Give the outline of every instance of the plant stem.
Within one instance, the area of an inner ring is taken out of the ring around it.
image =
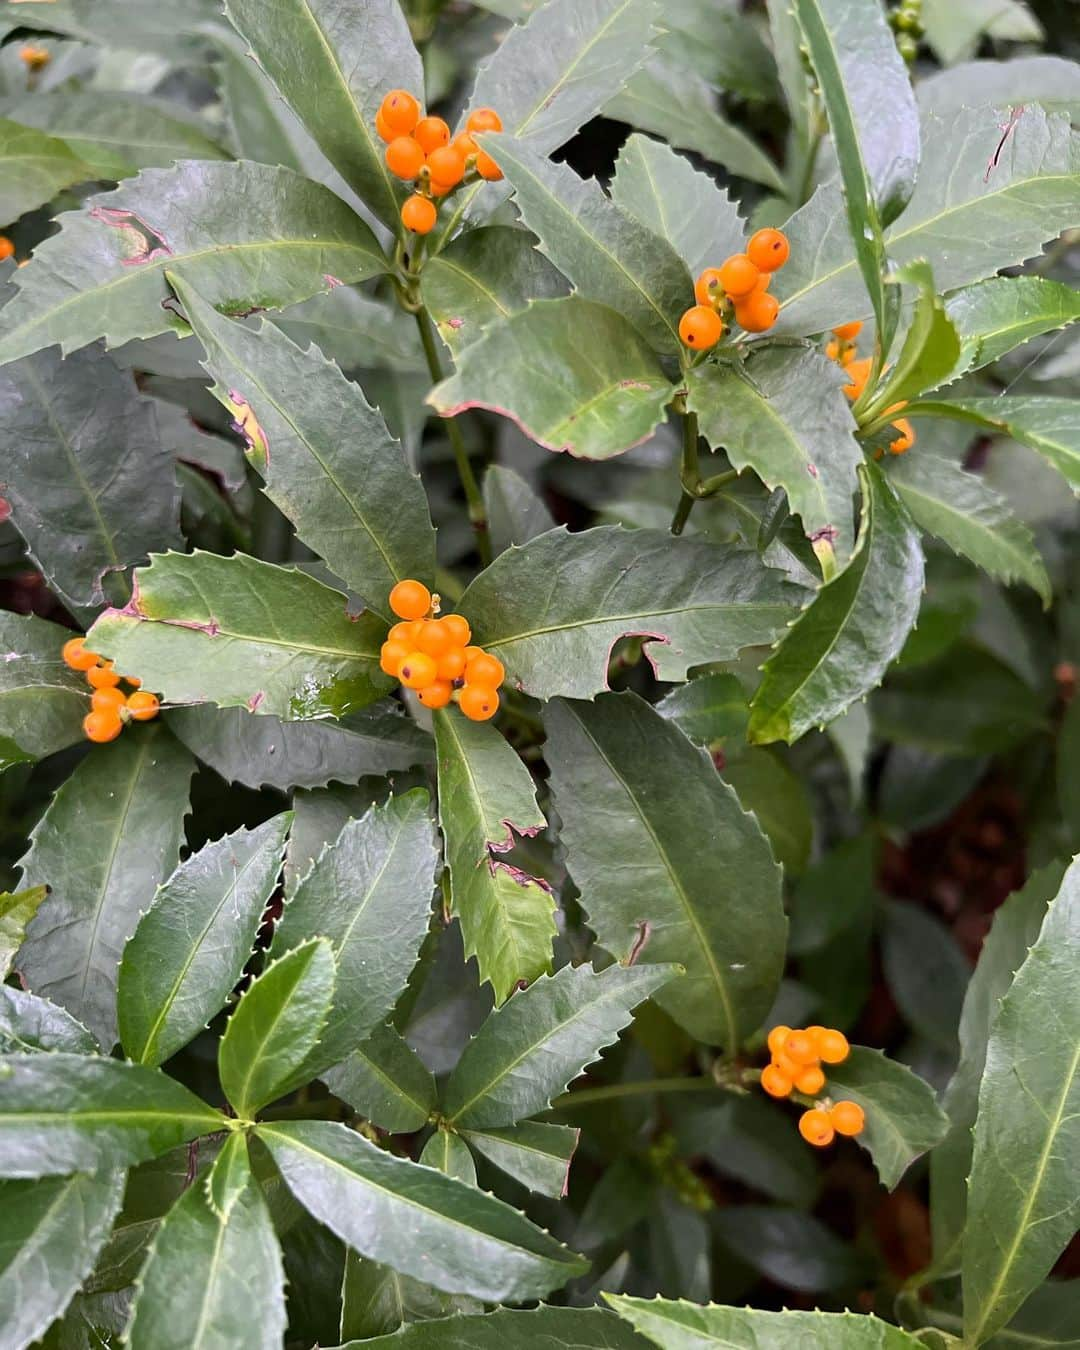
[[[477,547],[483,566],[489,565],[492,559],[491,545],[486,510],[480,487],[473,471],[459,426],[454,417],[443,419],[447,435],[453,450],[459,475],[468,506],[469,516],[476,538]],[[430,318],[425,307],[416,311],[415,316],[431,377],[438,384],[444,375]]]
[[[554,1100],[551,1105],[551,1110],[563,1110],[596,1104],[627,1097],[643,1095],[730,1090],[728,1085],[719,1083],[711,1077],[684,1077],[649,1080],[638,1082],[612,1084],[566,1093]]]
[[[670,533],[675,536],[681,535],[697,497],[696,489],[700,482],[700,471],[698,451],[698,421],[695,413],[687,411],[683,415],[683,441],[680,476],[682,487],[682,494],[674,515],[670,528]]]

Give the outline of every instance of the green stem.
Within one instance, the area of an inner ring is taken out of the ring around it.
[[[730,1090],[727,1084],[720,1083],[711,1077],[682,1077],[613,1084],[566,1093],[554,1100],[550,1109],[560,1111],[640,1095],[645,1095]]]
[[[464,492],[481,562],[486,567],[493,559],[486,510],[480,486],[473,471],[459,426],[454,417],[444,419],[444,426],[454,454],[460,479]],[[426,308],[416,310],[415,316],[431,378],[438,384],[444,377],[432,324]]]
[[[698,449],[698,421],[695,413],[687,411],[683,415],[683,441],[680,474],[682,493],[670,527],[670,533],[675,536],[681,535],[697,498],[697,488],[700,484],[700,471]]]

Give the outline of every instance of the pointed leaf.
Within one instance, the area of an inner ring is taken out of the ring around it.
[[[720,780],[710,758],[635,694],[603,696],[594,703],[555,701],[545,710],[546,748],[569,871],[581,893],[581,903],[599,943],[619,961],[646,964],[679,961],[687,974],[656,994],[656,1002],[695,1037],[734,1052],[745,1035],[756,1029],[772,1004],[783,968],[786,925],[781,896],[781,872],[755,819],[744,812],[733,790]],[[631,871],[638,879],[631,888],[625,881]]]
[[[242,554],[226,557],[199,552],[188,555],[171,553],[155,556],[148,567],[136,571],[134,595],[125,609],[109,609],[95,622],[87,641],[92,648],[115,659],[119,668],[138,670],[144,684],[176,702],[212,702],[222,707],[246,706],[248,710],[296,720],[336,717],[373,701],[390,683],[378,670],[379,647],[385,636],[386,626],[373,614],[350,619],[345,596],[297,568],[276,566]]]
[[[679,972],[677,966],[611,968],[599,973],[590,966],[564,967],[553,976],[542,977],[488,1017],[476,1036],[468,1043],[445,1088],[443,1110],[448,1120],[461,1128],[511,1125],[544,1109],[631,1022],[631,1010],[653,994]]]
[[[367,1039],[342,1062],[322,1074],[322,1080],[330,1090],[378,1127],[391,1133],[406,1133],[422,1129],[437,1102],[435,1079],[419,1057],[392,1025],[386,1024],[377,1027]]]
[[[746,692],[737,677],[726,672],[701,676],[675,688],[654,706],[657,713],[675,722],[686,737],[696,744],[707,747],[732,737],[743,739],[749,715]]]
[[[285,868],[285,893],[287,900],[294,894],[301,879],[309,873],[317,859],[328,845],[334,844],[347,821],[361,819],[373,806],[385,803],[395,790],[400,794],[412,787],[427,784],[419,770],[409,774],[395,775],[395,779],[367,777],[354,786],[332,785],[324,789],[308,791],[299,790],[293,794],[294,823],[291,830]]]
[[[924,565],[918,536],[906,512],[879,472],[870,465],[864,471],[863,518],[855,550],[847,567],[817,594],[764,665],[762,681],[752,701],[748,737],[757,743],[785,740],[791,744],[811,728],[828,723],[880,682],[889,664],[898,655],[916,619],[922,590]]]
[[[577,1308],[542,1305],[530,1310],[499,1308],[490,1313],[411,1322],[392,1334],[369,1340],[349,1342],[338,1350],[360,1350],[361,1345],[378,1350],[524,1350],[538,1346],[553,1350],[651,1350],[653,1342],[647,1341],[610,1313],[597,1307]]]
[[[258,926],[278,880],[291,813],[282,813],[253,830],[241,830],[210,843],[184,861],[160,889],[125,948],[119,972],[118,1013],[121,1040],[129,1058],[151,1066],[161,1064],[197,1035],[224,1005],[251,955]]]
[[[465,958],[476,956],[481,982],[491,983],[497,1003],[502,1003],[518,985],[525,985],[551,968],[555,902],[549,886],[496,856],[514,848],[515,836],[536,836],[547,824],[537,805],[533,780],[519,757],[493,725],[469,721],[455,709],[447,708],[434,718],[437,752],[440,820],[451,879],[452,908],[461,925]]]
[[[54,1319],[60,1315],[92,1269],[123,1201],[123,1172],[105,1171],[96,1176],[82,1173],[43,1180],[0,1180],[0,1203],[5,1220],[0,1246],[0,1322],[5,1346],[22,1347],[37,1341]]]
[[[225,1118],[160,1071],[103,1057],[57,1053],[0,1055],[0,1171],[7,1177],[39,1177],[125,1166],[155,1157],[195,1137],[224,1128]]]
[[[513,544],[521,545],[554,527],[555,522],[541,497],[513,470],[504,466],[492,465],[485,475],[483,487],[484,498],[494,554],[502,553]]]
[[[1080,318],[1080,292],[1064,283],[1036,276],[993,277],[954,292],[945,301],[946,310],[961,339],[962,353],[959,365],[968,372],[988,365],[1035,337],[1064,327]]]
[[[464,1308],[471,1311],[482,1305],[461,1295],[447,1295],[425,1283],[400,1274],[388,1266],[369,1260],[346,1248],[345,1267],[341,1292],[342,1310],[340,1334],[342,1338],[355,1337],[365,1340],[401,1329],[403,1335],[409,1323],[428,1324],[428,1319],[443,1318]]]
[[[275,930],[272,953],[275,957],[315,935],[329,938],[337,961],[337,983],[329,1017],[313,1062],[312,1076],[341,1061],[361,1044],[390,1013],[407,980],[429,925],[437,856],[428,793],[416,789],[370,810],[362,819],[347,822],[335,843],[327,847],[298,885]]]
[[[435,1131],[424,1146],[419,1159],[420,1163],[475,1188],[477,1182],[475,1164],[468,1146],[460,1135],[450,1130],[440,1128]]]
[[[188,784],[195,763],[162,726],[129,728],[117,741],[88,755],[59,789],[32,835],[31,847],[22,862],[24,880],[32,885],[47,884],[52,892],[37,914],[18,958],[18,968],[31,989],[66,1008],[89,1028],[105,1051],[116,1041],[116,987],[122,950],[159,885],[176,865],[183,837],[183,820],[188,807]]]
[[[284,307],[340,282],[355,282],[385,272],[387,264],[369,227],[330,190],[284,168],[250,162],[224,163],[190,160],[167,169],[147,169],[115,191],[89,198],[84,209],[59,216],[60,231],[37,247],[31,262],[16,274],[17,294],[5,308],[0,362],[9,361],[58,342],[65,354],[104,336],[109,346],[184,328],[176,315],[162,304],[171,297],[164,270],[182,269],[185,278],[213,303],[232,313]]]
[[[645,649],[659,679],[679,681],[693,665],[732,659],[740,649],[770,641],[782,631],[803,592],[763,565],[757,554],[649,530],[608,526],[570,534],[560,527],[504,554],[470,584],[459,606],[470,617],[476,640],[503,660],[512,683],[535,697],[589,697],[607,688],[607,661],[615,641],[630,634],[652,639]]]
[[[301,1203],[353,1249],[448,1292],[468,1293],[488,1301],[519,1301],[538,1298],[587,1269],[587,1263],[496,1198],[423,1167],[385,1153],[359,1135],[338,1124],[319,1122],[259,1126],[259,1136],[269,1149],[286,1184]]]
[[[64,187],[96,177],[95,172],[63,140],[5,118],[0,118],[0,218],[4,223],[13,222],[26,213],[49,202]]]
[[[0,770],[18,762],[32,762],[78,742],[83,737],[82,718],[89,712],[88,691],[83,679],[64,664],[59,654],[71,631],[32,615],[21,615],[5,611],[0,614],[0,649],[4,653],[0,668]]]
[[[62,1051],[90,1056],[99,1052],[99,1048],[94,1038],[84,1026],[59,1006],[26,991],[7,985],[0,985],[0,1054],[33,1051]]]
[[[171,271],[167,275],[207,355],[202,365],[214,379],[213,393],[235,416],[254,417],[261,433],[248,447],[248,457],[265,479],[267,496],[295,524],[297,535],[375,612],[390,619],[387,595],[399,579],[435,575],[434,535],[423,486],[408,465],[401,447],[390,435],[381,414],[367,403],[361,390],[314,346],[302,353],[276,326],[262,321],[253,329],[223,317],[196,291]]]
[[[217,1215],[226,1220],[252,1177],[247,1138],[243,1132],[235,1131],[227,1136],[203,1183],[208,1201]]]
[[[0,891],[0,979],[5,979],[9,973],[16,954],[24,942],[27,928],[49,893],[49,885],[43,884],[12,893]]]
[[[788,1350],[796,1344],[829,1346],[829,1350],[917,1350],[924,1342],[869,1314],[796,1311],[775,1312],[710,1304],[703,1307],[683,1301],[649,1300],[605,1293],[606,1302],[661,1350],[706,1350],[708,1346],[736,1347],[753,1346],[755,1350]]]
[[[1037,102],[1047,111],[1063,111],[1075,116],[1080,110],[1080,69],[1075,61],[1052,55],[1031,55],[1003,60],[983,60],[963,62],[919,80],[915,93],[921,110],[941,113],[954,112],[963,107],[982,103],[1000,107]]]
[[[570,1163],[576,1148],[580,1131],[571,1127],[534,1121],[523,1121],[514,1126],[462,1131],[469,1144],[496,1166],[534,1192],[558,1199],[567,1195]]]
[[[932,270],[925,262],[915,261],[896,273],[896,279],[914,284],[918,290],[910,322],[899,350],[882,386],[867,406],[867,413],[891,408],[896,402],[905,402],[929,389],[933,389],[955,376],[960,366],[961,352],[960,338],[947,313],[943,302],[936,292]]]

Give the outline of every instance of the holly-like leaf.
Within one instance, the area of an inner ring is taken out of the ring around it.
[[[361,818],[374,806],[385,802],[392,792],[404,792],[413,787],[426,785],[426,777],[419,770],[389,778],[366,777],[354,786],[332,785],[325,789],[308,791],[298,790],[293,795],[294,824],[291,830],[285,868],[285,898],[293,896],[299,882],[309,871],[326,846],[334,843],[349,820]]]
[[[1046,111],[1066,112],[1074,116],[1080,112],[1080,69],[1075,61],[1046,54],[1012,57],[1007,60],[983,60],[964,62],[936,72],[918,81],[915,94],[922,112],[953,113],[964,107],[986,104],[999,108],[1038,102]]]
[[[813,727],[827,724],[879,684],[888,666],[900,651],[917,617],[923,583],[924,565],[918,535],[906,512],[877,469],[869,465],[864,471],[863,514],[859,537],[849,564],[814,597],[765,664],[762,681],[752,701],[748,736],[753,742],[794,741]]]
[[[880,938],[881,959],[886,985],[904,1019],[913,1030],[948,1054],[955,1055],[960,1014],[971,969],[970,963],[950,929],[930,912],[914,904],[890,901],[883,908]]]
[[[829,1346],[830,1350],[917,1350],[924,1342],[870,1314],[793,1311],[778,1312],[714,1305],[701,1306],[683,1301],[649,1300],[604,1293],[604,1299],[654,1345],[666,1350],[701,1350],[710,1345],[730,1347],[754,1346],[754,1350],[788,1350],[797,1344]]]
[[[962,350],[959,365],[966,371],[975,370],[992,363],[1033,338],[1066,326],[1080,318],[1080,292],[1063,283],[1036,276],[992,277],[954,292],[945,301],[946,312],[960,336]]]
[[[235,1131],[226,1137],[203,1183],[206,1195],[214,1211],[222,1218],[227,1220],[231,1211],[252,1177],[247,1138],[243,1132]]]
[[[790,879],[800,875],[808,863],[814,839],[813,807],[811,797],[803,780],[779,753],[766,748],[742,746],[732,750],[721,771],[723,779],[733,788],[743,809],[753,814],[770,845],[774,856]]]
[[[610,1313],[597,1307],[583,1308],[542,1306],[528,1310],[499,1308],[490,1313],[411,1322],[392,1334],[346,1344],[339,1350],[360,1350],[361,1345],[370,1346],[375,1350],[507,1350],[542,1345],[564,1350],[650,1350],[654,1343],[646,1340]]]
[[[434,576],[435,537],[421,480],[410,470],[400,444],[392,438],[380,413],[369,405],[361,390],[315,347],[302,352],[280,329],[261,320],[255,328],[225,319],[176,273],[168,277],[207,356],[202,364],[215,381],[212,392],[246,430],[249,458],[265,480],[265,493],[294,524],[298,535],[376,613],[391,619],[387,596],[398,580]]]
[[[523,1121],[513,1126],[463,1131],[464,1137],[474,1149],[507,1174],[534,1192],[558,1199],[567,1195],[570,1162],[576,1149],[580,1131],[574,1127],[533,1121]]]
[[[249,959],[262,916],[278,879],[291,813],[282,813],[253,830],[241,830],[210,843],[184,861],[163,885],[123,951],[117,992],[120,1039],[129,1058],[145,1064],[160,1065],[196,1036],[225,1003]]]
[[[128,44],[133,49],[145,48],[172,57],[176,55],[178,38],[200,33],[207,22],[217,19],[219,12],[215,0],[175,0],[168,13],[139,6],[134,10],[126,0],[49,0],[48,10],[33,11],[33,26],[47,32],[65,35],[86,43],[117,48]]]
[[[537,805],[533,780],[516,752],[492,725],[470,721],[450,707],[435,716],[440,818],[450,872],[452,907],[461,925],[465,957],[476,956],[481,981],[491,983],[497,1003],[502,1003],[519,984],[524,985],[551,968],[555,902],[547,885],[497,856],[514,848],[515,836],[534,836],[547,826]]]
[[[662,142],[635,133],[626,140],[619,154],[611,184],[611,195],[616,204],[654,232],[669,241],[686,264],[692,276],[697,277],[705,266],[717,263],[744,248],[745,225],[727,189],[720,189],[711,177],[694,169],[688,160]]]
[[[1002,1000],[990,1032],[976,1118],[962,1261],[965,1341],[976,1346],[1002,1328],[1032,1290],[1041,1283],[1076,1230],[1080,1214],[1080,1180],[1075,1163],[1080,1145],[1080,1011],[1075,994],[1075,970],[1080,951],[1080,863],[1073,862],[1048,910],[1038,938]]]
[[[71,636],[70,631],[33,615],[23,615],[0,611],[0,645],[5,657],[0,663],[0,770],[21,762],[33,762],[79,741],[82,736],[82,719],[90,709],[85,682],[65,665],[59,653],[65,641]]]
[[[566,280],[535,246],[535,239],[526,231],[500,225],[471,230],[452,241],[446,249],[426,262],[421,277],[421,295],[444,343],[456,353],[476,340],[491,326],[525,309],[531,300],[560,297],[569,291]]]
[[[554,527],[555,522],[543,500],[518,473],[504,466],[492,465],[484,477],[483,492],[493,550],[496,555],[504,551],[513,544],[521,545]]]
[[[294,720],[336,717],[374,701],[390,684],[378,669],[379,649],[387,628],[376,615],[348,616],[346,596],[297,568],[272,565],[243,554],[226,557],[198,552],[188,555],[172,553],[155,556],[148,567],[136,571],[132,599],[124,609],[109,609],[98,619],[87,638],[91,648],[115,659],[119,669],[137,671],[145,684],[173,702],[209,702]]]
[[[117,741],[88,755],[59,789],[33,833],[31,847],[22,862],[24,880],[31,885],[49,885],[51,893],[34,918],[18,958],[18,968],[31,989],[66,1008],[90,1030],[106,1051],[116,1041],[116,988],[122,951],[160,882],[171,873],[178,860],[188,802],[188,784],[195,762],[162,726],[128,729]]]
[[[335,990],[336,970],[332,945],[324,938],[312,938],[271,961],[243,995],[230,1018],[219,1045],[218,1064],[221,1083],[227,1098],[240,1117],[251,1119],[260,1108],[312,1078],[306,1067],[328,1020]]]
[[[160,1071],[99,1056],[86,1056],[59,1052],[0,1055],[0,1169],[5,1177],[42,1177],[123,1167],[157,1156],[193,1138],[225,1127],[224,1117]]]
[[[275,930],[272,954],[276,957],[312,937],[329,938],[337,963],[337,981],[327,1025],[319,1040],[311,1076],[345,1059],[390,1013],[409,976],[430,921],[436,857],[428,793],[418,789],[395,798],[345,825],[334,844],[327,846],[297,886]]]
[[[489,1016],[475,1037],[468,1043],[446,1087],[443,1102],[444,1116],[459,1129],[511,1125],[543,1110],[630,1023],[632,1009],[651,996],[679,972],[677,966],[643,966],[631,968],[613,966],[599,973],[590,966],[564,967],[553,976],[543,976]]]
[[[179,493],[175,479],[172,453],[160,440],[152,401],[139,395],[132,373],[119,369],[109,356],[97,347],[62,359],[55,349],[0,368],[0,415],[11,434],[4,472],[4,494],[12,505],[12,520],[53,589],[72,606],[103,604],[103,574],[142,561],[151,548],[179,546]]]
[[[319,294],[274,316],[274,321],[297,346],[305,349],[313,343],[344,370],[379,367],[428,372],[414,318],[402,310],[396,300],[372,297],[351,286],[340,286]]]
[[[17,295],[5,306],[0,362],[7,362],[58,342],[65,355],[103,336],[110,346],[187,327],[166,304],[172,295],[164,271],[177,270],[211,302],[230,314],[285,307],[331,287],[336,282],[356,282],[384,272],[388,265],[369,226],[330,190],[285,168],[251,162],[221,163],[191,159],[168,169],[147,169],[115,191],[90,198],[84,209],[59,216],[60,231],[38,246],[30,263],[16,274]]]
[[[471,583],[461,601],[478,641],[504,661],[511,682],[535,697],[590,697],[607,688],[607,661],[616,640],[630,634],[651,639],[645,650],[659,679],[679,681],[693,665],[732,659],[740,649],[769,642],[783,630],[803,592],[763,565],[755,552],[721,548],[695,538],[676,538],[658,531],[607,526],[572,534],[558,528],[519,548],[508,550]]]
[[[782,973],[786,927],[781,896],[781,873],[757,822],[743,810],[733,790],[719,778],[710,758],[634,693],[603,696],[594,703],[553,701],[545,712],[548,758],[569,871],[581,893],[581,903],[600,944],[621,962],[635,961],[636,967],[678,961],[687,974],[655,994],[656,1002],[695,1037],[733,1052],[746,1035],[757,1028],[772,1003]],[[641,881],[627,886],[628,867]]]
[[[421,1153],[419,1161],[425,1166],[434,1168],[446,1175],[473,1187],[477,1186],[477,1177],[475,1163],[469,1148],[462,1136],[451,1130],[439,1128],[430,1136]]]
[[[466,1293],[491,1302],[537,1299],[586,1270],[588,1264],[500,1200],[430,1169],[390,1155],[342,1125],[324,1122],[260,1125],[258,1134],[269,1150],[287,1186],[305,1208],[355,1250],[447,1292]]]
[[[424,72],[398,0],[368,0],[359,8],[350,0],[279,0],[268,10],[261,0],[227,0],[226,13],[288,105],[299,115],[330,161],[382,222],[396,228],[403,192],[385,164],[384,147],[375,129],[375,116],[384,97],[393,88],[403,88],[422,98]]]
[[[454,1324],[461,1320],[460,1313],[477,1311],[482,1305],[462,1295],[448,1295],[419,1280],[401,1274],[390,1267],[365,1258],[346,1248],[344,1275],[342,1281],[340,1334],[343,1340],[354,1337],[366,1342],[374,1337],[400,1332],[404,1337],[411,1323],[430,1325],[429,1319],[443,1318],[455,1313]]]
[[[688,373],[688,408],[697,414],[703,434],[714,447],[723,447],[735,468],[751,467],[770,489],[785,488],[792,510],[800,516],[806,535],[821,549],[830,548],[841,564],[850,556],[853,538],[853,496],[857,486],[857,468],[864,458],[854,435],[855,423],[841,388],[846,379],[834,362],[829,362],[818,352],[767,348],[746,358],[741,373],[728,365],[705,365]]]
[[[422,1129],[437,1102],[436,1082],[426,1066],[394,1027],[387,1024],[378,1026],[367,1039],[342,1062],[322,1074],[322,1079],[331,1091],[380,1128],[391,1133],[406,1133]]]
[[[743,739],[749,716],[747,697],[740,680],[734,674],[718,673],[699,677],[676,687],[655,705],[656,712],[676,723],[685,736],[698,745],[709,746],[733,737]]]
[[[968,472],[953,460],[940,457],[920,448],[918,454],[906,455],[890,465],[889,479],[917,524],[1005,584],[1020,580],[1034,588],[1048,608],[1052,597],[1051,584],[1031,530],[1015,516],[1006,500],[975,473]]]
[[[427,401],[443,416],[452,417],[470,408],[483,407],[512,418],[533,439],[550,450],[588,459],[605,459],[624,452],[650,436],[662,418],[675,389],[656,356],[627,319],[604,305],[573,296],[562,299],[534,302],[529,308],[490,328],[483,337],[459,353],[455,374],[434,388]]]
[[[957,374],[961,358],[961,344],[959,336],[935,288],[932,270],[924,261],[916,261],[899,270],[895,278],[917,287],[917,295],[904,339],[882,385],[866,408],[867,415],[892,407],[896,402],[905,402],[929,389],[934,389]]]
[[[544,159],[526,144],[502,135],[490,135],[479,137],[512,186],[523,221],[540,240],[538,247],[573,284],[576,293],[586,300],[597,300],[624,315],[656,350],[672,356],[682,351],[678,331],[679,319],[694,295],[690,273],[672,246],[606,197],[596,180],[579,178],[568,165]]]
[[[0,979],[7,978],[16,954],[24,942],[27,928],[49,893],[49,886],[42,884],[13,893],[0,891]]]
[[[122,1171],[104,1171],[97,1175],[80,1174],[46,1179],[0,1181],[0,1202],[6,1220],[0,1242],[0,1323],[7,1346],[27,1346],[37,1341],[57,1316],[61,1314],[92,1269],[121,1205],[124,1191]]]
[[[98,1044],[88,1030],[61,1007],[26,991],[7,985],[0,985],[0,1054],[30,1051],[63,1051],[77,1054],[92,1055],[99,1052]]]
[[[0,221],[13,222],[26,213],[49,202],[62,188],[97,176],[94,170],[63,140],[6,118],[0,118]]]

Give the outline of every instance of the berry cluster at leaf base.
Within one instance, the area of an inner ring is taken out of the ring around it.
[[[83,719],[83,729],[87,738],[93,742],[102,743],[114,740],[129,721],[147,721],[157,716],[160,705],[157,695],[141,690],[138,678],[117,674],[112,662],[87,649],[83,637],[74,637],[63,644],[62,658],[69,668],[84,674],[93,691],[91,698],[91,712]],[[133,690],[127,693],[119,687],[123,679]]]
[[[799,1121],[799,1132],[805,1140],[816,1147],[824,1147],[832,1143],[836,1134],[852,1136],[861,1133],[865,1123],[864,1112],[858,1104],[847,1100],[833,1101],[823,1094],[826,1084],[826,1076],[821,1064],[839,1064],[848,1057],[851,1047],[841,1031],[821,1026],[813,1026],[801,1029],[778,1025],[769,1032],[768,1043],[771,1059],[760,1075],[762,1088],[771,1096],[782,1099],[794,1093],[814,1099],[814,1106],[803,1114]]]
[[[844,394],[853,403],[860,398],[865,390],[873,364],[872,357],[859,358],[855,341],[862,328],[862,322],[854,321],[838,326],[831,331],[833,335],[825,344],[825,355],[842,366],[849,379],[843,387]],[[889,441],[888,446],[890,453],[898,455],[906,452],[915,443],[915,433],[910,421],[902,417],[892,421],[891,426],[898,434]],[[900,402],[885,410],[885,415],[902,410],[907,404]]]
[[[504,176],[495,161],[478,147],[474,139],[474,133],[502,131],[502,121],[493,108],[480,108],[469,114],[464,130],[453,136],[447,123],[441,117],[424,115],[417,99],[407,91],[398,89],[386,94],[376,117],[376,130],[386,144],[385,159],[390,171],[398,178],[414,184],[415,190],[402,206],[401,219],[406,229],[422,235],[430,232],[436,224],[439,202],[464,183],[479,178],[494,182]]]
[[[420,703],[430,709],[442,708],[454,700],[468,719],[483,722],[494,716],[500,704],[498,689],[506,675],[501,661],[470,642],[472,629],[464,617],[455,613],[439,617],[439,600],[422,583],[412,579],[398,582],[389,594],[390,609],[403,621],[394,625],[380,651],[381,669],[415,692]]]
[[[788,259],[790,250],[786,236],[778,229],[766,228],[757,231],[750,239],[746,252],[732,255],[719,267],[707,267],[695,282],[696,304],[683,313],[679,328],[680,338],[686,346],[696,351],[710,350],[718,344],[732,319],[748,333],[763,333],[774,325],[779,313],[779,302],[768,291],[773,273],[782,268]]]

